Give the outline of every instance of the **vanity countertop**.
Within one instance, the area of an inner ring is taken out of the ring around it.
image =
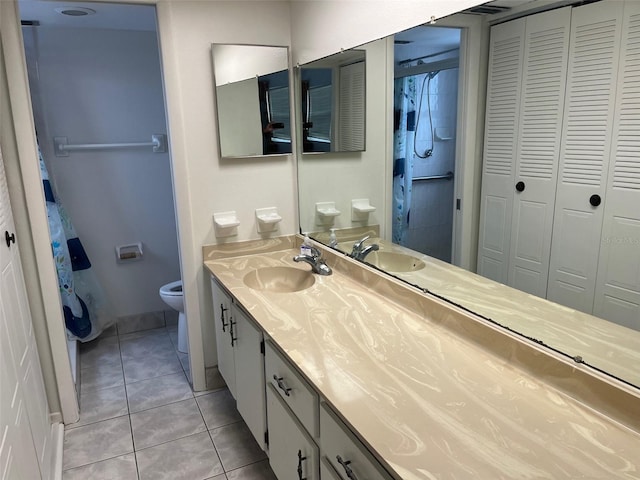
[[[205,266],[243,306],[269,336],[398,479],[587,478],[591,479],[640,478],[640,436],[636,422],[631,429],[562,392],[547,380],[562,375],[547,365],[540,376],[518,366],[523,360],[515,348],[494,342],[504,333],[487,323],[481,327],[491,339],[484,342],[458,332],[476,329],[479,320],[436,299],[427,299],[421,308],[414,291],[394,280],[369,272],[369,285],[355,279],[346,269],[369,269],[327,251],[328,263],[335,268],[332,276],[316,276],[315,283],[308,289],[292,293],[261,292],[247,287],[242,278],[253,269],[285,265],[308,271],[309,266],[291,261],[297,250],[284,246],[285,250],[256,253],[258,249],[223,254],[205,256]],[[631,394],[623,407],[633,412],[640,412],[640,397]],[[395,299],[381,296],[376,277],[389,284]],[[558,369],[567,368],[566,362],[557,359]],[[449,325],[468,325],[457,331]],[[504,355],[495,354],[499,349],[510,350]],[[548,355],[540,353],[539,360],[546,361]]]
[[[418,258],[427,265],[417,271],[390,273],[409,283],[418,285],[432,292],[532,339],[542,339],[546,345],[572,356],[580,355],[585,362],[636,386],[640,386],[640,332],[521,291],[440,260],[378,238],[369,238],[367,245],[374,243],[379,245],[380,251],[400,253]],[[350,252],[353,242],[342,242],[337,246],[343,251]]]

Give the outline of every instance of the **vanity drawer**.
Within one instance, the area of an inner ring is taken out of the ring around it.
[[[342,480],[356,479],[379,480],[391,480],[392,478],[368,450],[326,404],[322,402],[320,410],[320,447],[323,461],[328,461],[336,472]],[[323,471],[327,470],[326,464]]]
[[[319,400],[317,395],[309,385],[286,360],[278,353],[270,342],[265,341],[265,372],[267,381],[271,383],[277,392],[313,438],[317,438],[319,431],[319,420],[318,416],[319,406]]]

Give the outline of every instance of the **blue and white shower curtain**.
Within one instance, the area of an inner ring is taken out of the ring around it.
[[[409,225],[414,153],[414,145],[417,102],[416,76],[408,76],[401,78],[397,78],[394,83],[394,158],[393,181],[393,206],[392,241],[397,244],[404,245],[406,241],[406,236]]]
[[[58,277],[59,290],[67,333],[67,337],[71,340],[89,341],[97,337],[102,331],[115,323],[115,319],[109,306],[103,291],[96,278],[87,255],[64,208],[55,198],[41,151],[38,148],[41,173],[45,197],[52,249]]]

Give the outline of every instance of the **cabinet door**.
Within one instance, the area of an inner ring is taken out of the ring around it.
[[[491,32],[484,147],[478,259],[478,273],[493,280],[506,284],[508,280],[508,265],[510,242],[514,178],[519,112],[519,97],[521,89],[522,59],[524,42],[525,18],[492,27]]]
[[[320,411],[320,442],[322,456],[327,458],[333,467],[339,474],[342,480],[364,479],[373,480],[389,480],[393,478],[384,470],[380,464],[326,404],[322,403]]]
[[[214,314],[216,341],[218,356],[218,368],[228,387],[233,397],[236,398],[236,381],[234,355],[232,342],[231,329],[231,299],[212,276],[211,280]]]
[[[265,449],[264,439],[266,430],[266,416],[264,361],[261,344],[263,339],[262,331],[257,328],[238,307],[234,305],[233,309],[234,317],[233,332],[235,336],[234,352],[237,408],[256,440],[263,450]]]
[[[267,384],[267,410],[269,433],[269,462],[278,480],[319,480],[319,455],[318,448],[306,431],[283,401],[272,385]]]
[[[562,130],[563,112],[569,45],[571,7],[565,8],[526,17],[522,86],[520,98],[520,116],[518,129],[515,179],[510,188],[514,195],[509,262],[508,285],[537,296],[546,297],[558,165]]]
[[[604,206],[597,203],[598,196],[604,203],[613,124],[617,74],[621,35],[623,2],[606,1],[574,8],[572,12],[570,50],[559,171],[547,298],[556,302],[588,313],[592,312]]]
[[[594,314],[628,327],[640,330],[640,138],[637,133],[640,126],[640,72],[638,68],[640,59],[640,2],[626,2],[624,8],[621,49],[623,53],[620,59],[615,110],[617,114],[614,122],[613,141],[604,210],[604,219],[594,302]]]

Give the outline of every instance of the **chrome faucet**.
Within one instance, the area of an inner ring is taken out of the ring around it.
[[[364,261],[365,258],[370,252],[379,250],[379,244],[372,244],[368,246],[364,247],[364,242],[370,238],[369,234],[360,240],[354,243],[350,256],[357,260]]]
[[[327,265],[325,260],[321,257],[321,253],[318,249],[314,247],[310,247],[311,254],[303,254],[297,255],[292,259],[296,262],[305,262],[312,266],[312,272],[321,275],[325,276],[333,274],[331,268]]]

